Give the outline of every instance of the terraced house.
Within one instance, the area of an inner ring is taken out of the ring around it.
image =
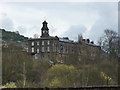
[[[48,24],[45,20],[42,24],[43,24],[43,27],[41,29],[41,34],[40,38],[29,39],[28,42],[28,52],[32,55],[34,55],[36,59],[53,60],[51,61],[56,60],[60,61],[58,62],[63,62],[63,61],[67,55],[76,53],[77,54],[79,55],[80,54],[76,52],[79,52],[79,47],[80,49],[79,42],[75,42],[71,40],[70,41],[68,37],[59,38],[61,37],[55,36],[50,36],[49,33],[49,29],[47,25]],[[87,39],[88,40],[82,39],[81,38],[81,42],[84,43],[83,45],[91,47],[96,47],[94,48],[99,47],[97,46],[92,42],[91,42]],[[84,48],[86,48],[85,46]]]

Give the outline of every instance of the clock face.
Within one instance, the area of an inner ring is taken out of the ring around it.
[[[48,31],[43,31],[43,33],[48,33]]]
[[[45,31],[42,32],[45,33]]]

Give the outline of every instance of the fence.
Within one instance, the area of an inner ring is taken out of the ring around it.
[[[120,86],[100,86],[98,87],[84,87],[72,88],[73,87],[69,88],[46,88],[48,87],[42,88],[5,88],[1,90],[120,90]]]

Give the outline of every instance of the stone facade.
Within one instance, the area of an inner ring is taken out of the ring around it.
[[[70,41],[68,37],[59,38],[61,37],[55,36],[50,36],[49,34],[49,30],[47,26],[48,23],[45,21],[41,24],[43,24],[43,26],[41,30],[41,37],[39,38],[33,39],[29,39],[28,42],[28,52],[33,55],[34,55],[36,59],[42,59],[46,60],[44,59],[48,60],[53,59],[53,58],[58,60],[61,61],[60,59],[63,59],[60,57],[64,57],[63,58],[67,55],[74,53],[78,53],[80,48],[84,48],[88,47],[91,53],[92,52],[94,52],[90,55],[95,55],[93,54],[96,53],[96,49],[95,52],[94,51],[94,50],[91,49],[94,48],[98,47],[91,42],[90,43],[88,39],[87,41],[83,39],[81,39],[81,44],[78,43],[80,42],[75,42],[71,40]],[[79,53],[81,54],[83,53],[84,55],[84,50],[81,50],[83,51]]]

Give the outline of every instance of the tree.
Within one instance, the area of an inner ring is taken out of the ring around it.
[[[54,66],[49,69],[48,69],[46,77],[46,80],[44,82],[44,86],[51,87],[75,87],[76,86],[76,82],[78,73],[77,69],[73,66],[71,65],[54,65]]]
[[[21,50],[24,50],[18,46],[15,42],[9,42],[9,43],[7,42],[8,47],[4,47],[3,46],[2,51],[3,49],[2,58],[3,56],[2,61],[3,59],[2,64],[2,71],[3,71],[2,75],[3,81],[2,79],[2,84],[5,84],[11,82],[16,82],[16,83],[20,80],[22,80],[22,85],[21,87],[25,86],[23,87],[25,87],[26,82],[26,78],[27,76],[26,75],[30,70],[32,66],[31,63],[32,65],[32,61],[30,56],[28,56],[27,52]],[[18,85],[17,83],[16,85]]]
[[[78,55],[75,51],[75,53],[70,53],[70,54],[66,56],[66,58],[64,62],[65,64],[70,65],[77,66],[79,63],[78,59]]]
[[[82,44],[81,43],[81,42],[83,38],[83,36],[82,35],[78,35],[78,43]]]
[[[16,34],[15,32],[7,31],[3,30],[5,29],[0,29],[1,32],[2,30],[2,40],[9,41],[24,41],[28,39],[29,38],[22,36],[24,35]]]
[[[98,43],[101,45],[102,49],[108,53],[109,55],[110,56],[115,58],[117,56],[118,50],[118,36],[117,32],[116,32],[112,30],[106,29],[104,32],[105,35],[102,37],[100,39]]]
[[[6,85],[2,86],[0,86],[0,88],[16,88],[17,87],[15,83],[13,82],[9,82],[11,83],[6,83]]]
[[[39,38],[39,35],[38,34],[34,34],[33,38],[34,37],[35,38]]]
[[[42,61],[34,60],[32,64],[32,68],[31,68],[30,72],[27,73],[27,81],[38,83],[42,83],[42,78],[47,71],[49,67],[50,69],[50,64],[46,61]]]

